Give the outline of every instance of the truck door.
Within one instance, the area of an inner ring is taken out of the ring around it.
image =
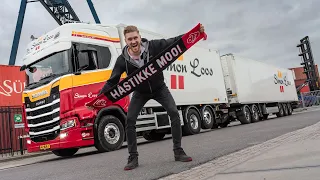
[[[111,46],[101,46],[88,44],[74,43],[74,62],[75,72],[72,78],[72,85],[74,108],[80,107],[84,107],[84,104],[89,101],[96,97],[102,87],[110,76],[112,71],[112,67],[117,57],[116,49]]]

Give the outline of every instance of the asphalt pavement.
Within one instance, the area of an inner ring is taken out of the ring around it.
[[[115,179],[119,180],[126,179],[133,179],[137,180],[144,179],[157,179],[172,174],[184,171],[217,158],[266,141],[277,137],[289,132],[306,127],[319,122],[319,115],[320,111],[315,111],[297,114],[288,117],[276,118],[256,123],[245,125],[236,125],[227,128],[208,131],[197,135],[183,137],[182,144],[187,154],[193,157],[193,161],[188,163],[174,162],[171,138],[158,142],[147,143],[139,144],[138,149],[140,154],[139,159],[140,166],[136,169],[132,171],[123,171],[123,168],[127,161],[127,149],[123,148],[117,151],[104,153],[97,153],[94,149],[90,151],[86,149],[79,152],[76,156],[66,159],[58,158],[53,155],[47,155],[26,160],[13,161],[0,165],[0,174],[1,180],[13,179],[17,180],[24,179],[36,180],[71,179]]]

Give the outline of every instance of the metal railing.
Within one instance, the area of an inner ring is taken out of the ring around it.
[[[299,97],[300,105],[303,108],[309,107],[318,106],[320,105],[320,90],[315,90],[317,91],[303,92],[301,93]]]

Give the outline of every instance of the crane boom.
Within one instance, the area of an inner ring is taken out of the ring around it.
[[[50,14],[55,20],[59,25],[72,22],[79,22],[80,20],[67,0],[39,0],[40,2],[44,7]]]

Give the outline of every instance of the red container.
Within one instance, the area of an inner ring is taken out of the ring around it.
[[[0,65],[0,107],[3,106],[22,106],[22,93],[24,89],[26,80],[26,76],[25,71],[20,72],[20,66],[16,66]]]
[[[306,74],[303,73],[304,69],[303,67],[297,67],[293,68],[289,68],[289,69],[294,71],[296,79],[297,80],[306,80],[307,78]],[[315,65],[316,74],[319,76],[318,67],[319,66]]]

